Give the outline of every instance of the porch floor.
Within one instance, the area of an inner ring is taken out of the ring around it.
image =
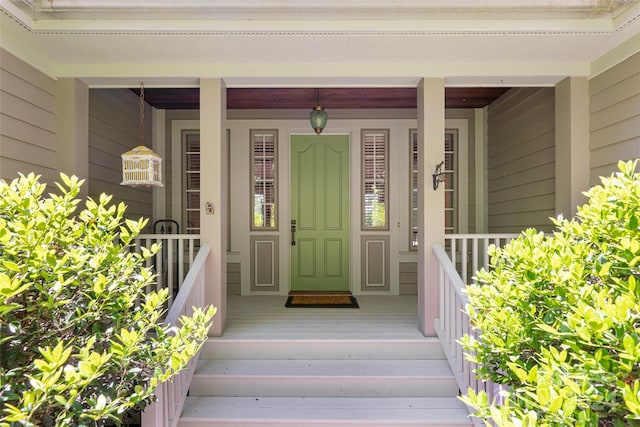
[[[418,307],[417,296],[379,296],[361,295],[356,297],[361,308],[285,308],[286,296],[229,296],[227,302],[227,321],[223,339],[309,339],[388,340],[425,339],[418,329],[417,311]]]

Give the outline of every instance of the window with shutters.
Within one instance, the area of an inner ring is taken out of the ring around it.
[[[418,246],[418,152],[417,129],[411,129],[409,134],[410,150],[410,219],[410,250],[416,250]]]
[[[455,175],[457,162],[456,151],[458,135],[456,129],[446,129],[444,137],[444,162],[445,182],[439,185],[444,185],[445,209],[445,233],[450,234],[456,232],[457,228],[456,195]],[[418,246],[418,149],[417,130],[412,129],[409,136],[410,144],[410,250],[416,250]]]
[[[362,130],[361,140],[362,148],[362,163],[361,167],[362,173],[362,230],[388,230],[388,181],[389,149],[389,130],[368,130]]]
[[[278,226],[277,219],[277,138],[277,130],[250,130],[251,144],[251,208],[251,230],[277,230]]]
[[[456,192],[455,177],[457,161],[455,148],[457,144],[457,130],[445,129],[444,152],[444,165],[445,179],[444,183],[445,211],[445,233],[450,234],[455,233],[457,229]]]
[[[184,179],[184,193],[183,205],[184,209],[183,220],[183,229],[185,233],[192,234],[196,234],[200,233],[200,134],[199,130],[185,130],[182,134],[184,161],[183,169],[185,174]]]

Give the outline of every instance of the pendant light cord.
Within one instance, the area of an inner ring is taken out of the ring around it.
[[[144,146],[145,144],[145,128],[144,121],[145,117],[144,98],[144,86],[143,82],[141,82],[140,87],[140,97],[139,95],[140,103],[140,110],[139,114],[140,122],[140,137],[141,145]]]

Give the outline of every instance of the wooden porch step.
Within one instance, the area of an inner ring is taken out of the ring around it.
[[[402,426],[473,426],[464,404],[455,398],[307,398],[303,397],[291,398],[257,397],[191,397],[187,399],[178,427],[230,426],[295,426],[299,427],[314,426],[352,426],[356,425],[381,427]]]
[[[472,426],[466,406],[457,399],[459,392],[454,376],[446,360],[439,340],[435,338],[366,339],[244,339],[222,337],[209,339],[203,349],[179,423],[180,427],[231,426],[301,426]]]
[[[310,339],[306,340],[298,339],[229,339],[223,338],[210,338],[204,345],[201,351],[201,359],[208,359],[282,360],[305,359],[315,359],[319,358],[335,360],[349,359],[360,360],[366,359],[387,360],[442,360],[446,357],[438,338],[402,339]]]
[[[266,396],[289,397],[293,396],[316,397],[364,397],[368,396],[407,397],[428,397],[457,396],[458,387],[446,360],[252,360],[201,360],[193,378],[190,390],[192,395],[207,396]]]

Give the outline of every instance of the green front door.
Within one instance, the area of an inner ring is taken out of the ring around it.
[[[349,291],[349,138],[345,135],[296,135],[291,138],[291,251],[291,290],[306,291]]]

